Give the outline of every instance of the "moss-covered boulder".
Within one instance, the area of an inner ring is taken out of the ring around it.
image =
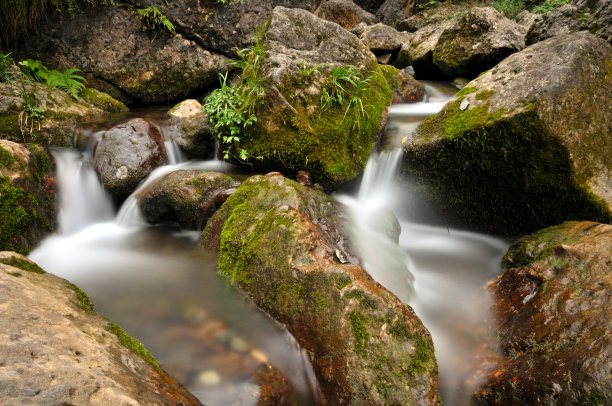
[[[386,53],[390,53],[394,55],[391,61],[392,64],[396,58],[402,45],[408,46],[411,37],[409,33],[403,32],[399,32],[393,28],[385,24],[379,23],[365,28],[359,37],[368,48],[377,55],[380,55]]]
[[[166,133],[180,148],[189,159],[208,159],[213,157],[215,146],[215,140],[211,132],[207,117],[202,109],[202,105],[196,99],[187,99],[174,106],[168,113],[169,118]]]
[[[13,252],[0,252],[0,306],[2,313],[0,320],[0,372],[3,379],[0,394],[0,404],[7,405],[33,404],[38,405],[201,405],[198,400],[164,372],[153,356],[136,340],[123,331],[120,327],[95,313],[92,302],[82,290],[66,280],[47,273],[28,259]]]
[[[494,307],[497,318],[499,343],[502,354],[499,364],[476,394],[477,404],[496,405],[504,404],[589,405],[612,405],[612,257],[612,225],[584,222],[571,222],[543,230],[523,238],[513,244],[503,260],[504,273],[492,286],[496,303]]]
[[[341,229],[341,221],[346,215],[340,204],[322,192],[303,186],[276,173],[248,178],[228,199],[209,221],[203,233],[200,249],[209,248],[219,252],[219,273],[246,292],[256,304],[286,326],[310,355],[321,388],[329,404],[392,405],[439,404],[437,392],[437,369],[430,335],[410,307],[400,302],[394,295],[372,280],[360,266],[345,261],[357,262],[348,249],[349,245]]]
[[[42,145],[71,146],[76,133],[76,128],[79,122],[89,119],[99,119],[110,113],[128,111],[126,106],[104,93],[88,88],[82,91],[78,99],[74,99],[62,90],[54,88],[49,88],[40,83],[36,84],[26,81],[22,89],[19,80],[22,74],[16,70],[10,83],[0,83],[0,138],[18,142],[34,142]],[[32,118],[26,111],[22,90],[26,92],[33,99],[34,106],[41,109],[42,118]]]
[[[53,176],[52,162],[48,153],[43,147],[33,144],[23,145],[0,139],[0,251],[9,250],[26,254],[47,234],[54,229],[57,211],[55,203],[55,180]]]
[[[247,130],[247,134],[241,138],[241,144],[251,155],[262,158],[251,163],[263,170],[277,169],[292,177],[299,169],[311,172],[314,181],[330,189],[356,177],[364,168],[384,117],[384,113],[391,101],[391,92],[374,56],[359,39],[336,24],[323,20],[304,10],[276,7],[260,43],[266,53],[258,66],[250,65],[243,73],[240,86],[246,86],[253,75],[262,79],[265,97],[256,109],[257,122]],[[350,77],[350,82],[341,77]]]
[[[221,173],[193,170],[179,170],[171,173],[154,182],[137,195],[138,203],[145,220],[151,224],[161,224],[184,229],[202,230],[207,221],[217,208],[215,204],[215,196],[222,190],[238,186],[240,183],[229,176]]]
[[[612,47],[604,41],[588,33],[574,33],[543,41],[509,57],[494,68],[468,84],[442,111],[423,122],[404,146],[403,175],[412,177],[450,221],[500,234],[513,235],[530,232],[568,220],[589,220],[608,222],[612,220],[612,66]]]
[[[94,165],[104,187],[118,203],[131,194],[142,180],[146,178],[155,168],[168,163],[167,155],[160,130],[156,123],[140,118],[136,118],[116,126],[103,133],[94,150]]]

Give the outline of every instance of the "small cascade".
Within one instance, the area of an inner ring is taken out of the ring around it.
[[[165,147],[169,165],[174,165],[188,161],[185,155],[175,142],[169,139],[163,142]]]
[[[114,215],[113,206],[110,196],[104,190],[92,166],[91,159],[77,151],[64,149],[54,149],[52,153],[55,159],[57,167],[57,176],[59,180],[60,200],[60,207],[58,219],[60,235],[72,234],[94,223],[112,220]]]

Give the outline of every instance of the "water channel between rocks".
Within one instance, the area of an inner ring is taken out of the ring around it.
[[[215,275],[216,263],[213,257],[196,259],[188,255],[199,239],[199,232],[175,232],[147,226],[139,215],[135,198],[130,196],[116,215],[92,168],[90,151],[56,150],[60,195],[59,233],[49,237],[29,256],[46,270],[80,285],[92,298],[98,312],[117,323],[139,340],[154,354],[166,370],[207,405],[255,405],[259,395],[257,372],[264,361],[283,371],[304,404],[310,403],[310,393],[316,389],[316,381],[307,356],[283,327],[249,304]],[[393,106],[385,137],[370,158],[358,193],[334,195],[353,210],[353,220],[349,226],[365,268],[374,278],[414,308],[433,336],[439,367],[441,397],[446,405],[469,405],[469,396],[486,370],[487,361],[495,354],[495,340],[487,332],[490,304],[485,284],[500,273],[500,260],[508,245],[505,241],[485,235],[427,225],[436,214],[420,204],[396,178],[401,152],[401,142],[425,117],[438,111],[454,92],[448,85],[426,83],[427,100],[415,104]],[[156,169],[145,183],[178,169],[198,169],[232,172],[232,168],[220,161],[187,162],[175,151],[170,165]],[[375,229],[381,214],[390,210],[399,218],[401,229],[399,245]]]

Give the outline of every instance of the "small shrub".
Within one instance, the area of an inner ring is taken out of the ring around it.
[[[525,0],[496,0],[492,6],[505,16],[511,20],[515,20],[517,15],[522,11],[526,9],[526,4]]]
[[[534,7],[531,12],[535,14],[543,14],[553,10],[564,5],[569,4],[572,0],[545,0],[544,2]]]
[[[23,109],[18,116],[18,122],[20,130],[24,139],[26,134],[33,134],[35,128],[40,129],[40,121],[42,120],[44,111],[41,107],[37,106],[35,99],[33,94],[27,91],[23,77],[20,77],[20,83],[19,90],[23,100]]]
[[[140,19],[143,31],[147,31],[152,32],[159,28],[164,28],[171,33],[176,33],[174,25],[169,21],[165,15],[160,12],[160,10],[153,6],[148,6],[150,7],[139,9],[135,9],[131,11],[132,14],[138,16]]]

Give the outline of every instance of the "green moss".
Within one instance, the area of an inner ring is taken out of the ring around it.
[[[337,274],[334,276],[335,282],[335,284],[338,290],[341,290],[352,283],[352,279],[347,275]]]
[[[22,275],[21,273],[17,272],[6,272],[10,275],[16,277],[21,277]]]
[[[28,260],[21,259],[16,257],[6,259],[0,259],[1,263],[15,267],[25,271],[41,274],[47,273],[35,263]]]
[[[109,112],[126,112],[130,110],[126,105],[107,94],[91,88],[86,88],[80,93],[80,97],[90,104],[103,110]]]
[[[572,406],[603,406],[609,404],[610,399],[606,399],[605,395],[596,390],[592,390],[584,401],[576,401],[572,403]]]
[[[0,116],[0,138],[2,138],[14,141],[22,141],[23,137],[20,130],[18,122],[18,112],[13,114],[3,115]]]
[[[367,317],[362,313],[355,311],[348,314],[354,339],[354,349],[356,353],[363,357],[367,356],[366,355],[366,351],[368,346],[369,338],[369,334],[367,328]]]
[[[94,305],[87,294],[81,289],[76,285],[70,282],[67,286],[75,292],[78,302],[78,306],[88,314],[95,314]]]
[[[358,289],[353,289],[345,294],[343,298],[350,299],[355,299],[359,301],[359,302],[364,308],[374,310],[378,308],[376,301],[363,292],[362,290]]]
[[[456,93],[456,97],[458,98],[462,96],[466,96],[467,95],[475,92],[479,90],[478,89],[477,87],[467,86],[463,88]]]
[[[6,168],[11,168],[15,161],[15,159],[9,151],[4,148],[0,146],[0,166],[2,166]]]
[[[111,332],[117,336],[121,344],[132,351],[133,353],[137,355],[160,373],[164,373],[160,366],[158,362],[152,354],[144,347],[142,343],[132,337],[124,331],[121,327],[114,323],[110,322],[106,325],[107,330]]]
[[[475,95],[475,99],[481,101],[489,99],[495,92],[494,90],[490,89],[491,90],[487,90],[479,92]]]

